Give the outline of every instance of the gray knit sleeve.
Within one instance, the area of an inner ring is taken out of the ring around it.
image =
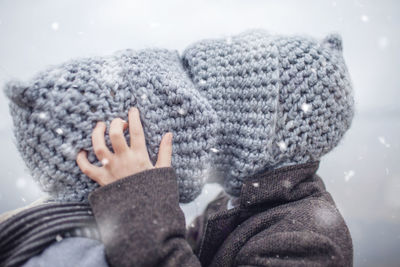
[[[66,267],[69,266],[92,267],[108,267],[104,251],[104,245],[98,241],[93,239],[78,237],[73,237],[69,238],[65,238],[59,242],[55,242],[40,254],[32,258],[23,265],[23,267],[52,266]]]

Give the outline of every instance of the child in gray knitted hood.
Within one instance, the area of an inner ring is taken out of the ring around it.
[[[353,257],[352,241],[346,225],[317,172],[320,158],[336,146],[350,126],[354,112],[354,102],[350,79],[343,59],[341,38],[337,35],[330,35],[320,41],[310,37],[271,35],[262,30],[251,30],[226,39],[203,40],[188,47],[180,58],[176,51],[157,49],[120,51],[109,57],[74,60],[41,73],[29,83],[11,82],[6,86],[18,147],[33,176],[50,196],[49,203],[21,212],[0,225],[1,263],[7,266],[24,264],[28,266],[73,264],[84,266],[351,266]],[[200,192],[205,182],[219,182],[225,189],[187,229],[179,202],[191,202]]]

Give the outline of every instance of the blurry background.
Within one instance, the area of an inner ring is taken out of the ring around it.
[[[356,114],[351,127],[338,147],[322,159],[318,173],[322,177],[350,228],[354,244],[355,266],[400,266],[400,160],[399,151],[400,115],[400,45],[400,1],[365,1],[361,0],[319,1],[256,1],[212,0],[192,1],[188,0],[158,1],[70,1],[34,1],[0,0],[0,85],[11,78],[26,79],[51,64],[58,64],[71,58],[110,54],[118,49],[133,48],[162,47],[182,51],[189,44],[203,38],[226,37],[250,28],[261,27],[273,33],[288,34],[308,34],[320,39],[332,32],[338,32],[343,36],[344,56],[352,78],[356,100]],[[0,213],[25,205],[38,198],[41,194],[27,172],[13,142],[12,125],[5,96],[0,94]],[[209,184],[198,199],[190,204],[182,205],[189,223],[218,192],[219,187]]]

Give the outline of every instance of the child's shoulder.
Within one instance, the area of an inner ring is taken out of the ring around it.
[[[0,214],[0,224],[13,216],[23,211],[28,209],[45,203],[48,201],[48,197],[41,197],[35,201],[25,206],[12,210],[8,211],[4,213]]]
[[[0,224],[0,256],[0,266],[20,266],[32,258],[41,254],[44,250],[65,239],[76,237],[95,240],[100,240],[100,236],[95,221],[90,205],[86,203],[76,202],[67,202],[63,203],[51,202],[41,199],[25,207],[3,214],[3,220]]]

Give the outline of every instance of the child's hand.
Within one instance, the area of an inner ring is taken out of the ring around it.
[[[113,149],[115,153],[112,153],[107,147],[105,143],[104,135],[107,125],[103,122],[98,122],[92,133],[92,142],[95,155],[102,162],[103,167],[96,166],[90,163],[87,158],[87,152],[82,150],[78,153],[76,161],[82,172],[102,186],[116,181],[122,178],[150,169],[171,166],[172,148],[172,133],[170,132],[164,135],[161,141],[158,154],[158,158],[155,166],[152,165],[146,147],[144,134],[139,115],[139,110],[136,108],[130,108],[129,115],[130,147],[126,143],[123,132],[128,127],[128,123],[119,118],[114,119],[111,123],[110,127],[109,134]]]

